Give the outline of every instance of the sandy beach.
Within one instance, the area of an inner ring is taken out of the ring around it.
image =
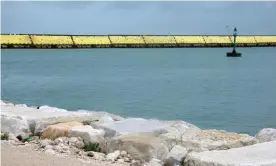
[[[1,144],[1,166],[92,166],[104,166],[102,165],[109,166],[121,166],[118,164],[112,164],[100,161],[95,161],[91,160],[88,162],[82,161],[79,159],[73,158],[70,156],[67,157],[54,155],[49,155],[44,153],[40,151],[35,151],[33,147],[31,146],[12,146],[2,143]]]

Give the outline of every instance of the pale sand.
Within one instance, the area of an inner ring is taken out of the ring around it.
[[[121,164],[112,164],[104,162],[92,160],[87,163],[84,162],[80,160],[69,156],[67,157],[63,157],[55,155],[48,155],[42,152],[36,151],[31,147],[23,146],[12,146],[5,144],[1,143],[1,166],[118,166]]]

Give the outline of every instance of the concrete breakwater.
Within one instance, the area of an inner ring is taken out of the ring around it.
[[[221,35],[62,35],[40,34],[1,34],[1,48],[5,49],[12,48],[79,48],[172,48],[195,47],[232,47],[233,40],[233,36]],[[237,37],[237,47],[276,47],[276,35],[261,35],[251,36],[241,35]]]
[[[163,121],[151,119],[133,118],[125,118],[104,112],[72,112],[61,109],[45,106],[27,106],[23,104],[17,104],[1,101],[1,130],[10,134],[9,142],[15,144],[19,141],[15,137],[20,136],[38,136],[36,140],[31,140],[29,144],[36,143],[38,149],[46,153],[54,155],[58,153],[85,157],[86,160],[98,160],[106,162],[119,163],[125,165],[146,165],[151,166],[172,165],[197,166],[230,165],[237,166],[243,165],[258,166],[262,165],[269,166],[276,166],[276,129],[262,129],[255,137],[245,134],[233,133],[214,129],[204,130],[184,121]],[[84,146],[91,144],[99,143],[100,149],[98,152],[89,151],[87,152],[83,151]]]

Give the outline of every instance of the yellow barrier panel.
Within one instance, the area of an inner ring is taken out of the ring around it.
[[[67,35],[61,36],[55,35],[57,36],[51,35],[31,35],[9,34],[1,34],[1,44],[9,44],[14,45],[19,44],[50,45],[48,44],[55,45],[70,45],[74,44],[79,45],[110,45],[111,43],[116,44],[172,44],[176,44],[176,42],[180,44],[204,44],[206,43],[221,44],[225,43],[226,44],[232,43],[233,39],[233,36],[138,36],[140,35],[134,36],[133,35],[127,36],[123,35],[123,36],[90,36],[73,36]],[[237,43],[244,44],[269,43],[276,43],[276,36],[237,36]]]
[[[213,43],[224,44],[228,43],[232,43],[230,39],[230,36],[204,36],[205,42],[209,44],[210,42],[210,44]]]
[[[145,42],[147,44],[165,44],[167,43],[176,44],[175,40],[173,36],[144,36]]]
[[[73,44],[73,42],[70,36],[50,36],[44,35],[46,36],[40,35],[31,35],[32,40],[34,44],[41,45],[46,44],[50,44],[54,45],[55,44],[60,45]]]
[[[250,43],[251,44],[256,43],[254,36],[237,36],[236,39],[236,43]],[[231,37],[232,42],[234,39],[234,37]]]
[[[113,44],[145,44],[145,43],[142,36],[109,36],[110,39]]]
[[[111,44],[109,39],[108,36],[73,36],[73,41],[74,39],[75,44],[84,45],[94,44],[97,45],[106,45]]]
[[[259,43],[276,43],[276,36],[255,36],[255,38],[258,44]]]
[[[181,43],[196,44],[205,44],[205,42],[202,36],[174,36],[176,40],[176,42],[181,44]]]
[[[1,44],[32,44],[31,39],[30,41],[29,35],[1,35]]]

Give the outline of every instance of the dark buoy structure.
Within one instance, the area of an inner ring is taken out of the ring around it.
[[[234,40],[233,43],[233,51],[232,52],[228,52],[227,55],[227,57],[241,57],[241,53],[236,52],[236,44],[237,30],[235,26],[233,33]]]

